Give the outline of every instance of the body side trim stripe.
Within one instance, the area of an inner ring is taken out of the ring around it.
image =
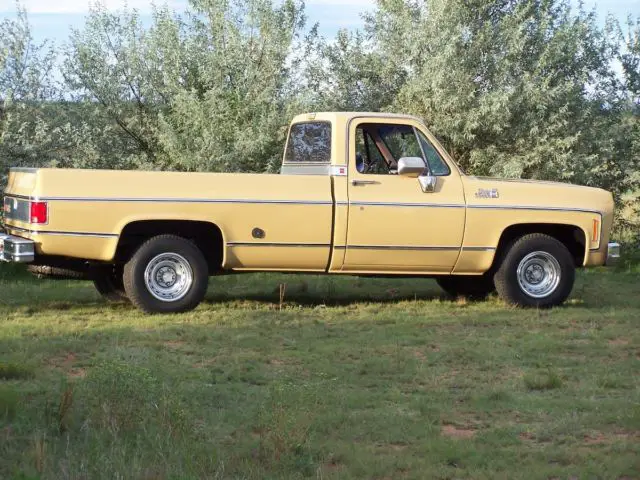
[[[312,205],[332,205],[332,202],[328,200],[281,200],[237,199],[224,199],[184,198],[116,198],[94,197],[39,197],[31,199],[37,201],[75,201],[98,202],[137,202],[142,203],[146,202],[169,203],[216,203],[227,204],[231,203],[246,204],[289,204]]]
[[[353,202],[348,202],[348,204],[358,206],[367,206],[400,207],[420,207],[443,208],[465,208],[465,204],[449,204],[427,203],[413,203],[391,202],[373,202],[355,201]]]
[[[32,197],[8,193],[6,197],[37,201],[76,201],[99,202],[130,202],[187,203],[217,203],[226,204],[230,203],[247,204],[288,204],[311,205],[333,205],[330,200],[293,200],[275,199],[271,200],[251,199],[225,199],[187,198],[144,198],[122,197],[109,198],[105,197],[72,197],[52,196]],[[573,207],[534,206],[512,205],[480,205],[421,203],[383,202],[359,202],[337,201],[336,205],[375,206],[421,207],[444,208],[498,209],[511,210],[556,211],[568,211],[597,214],[602,215],[602,211]]]
[[[5,225],[8,229],[31,234],[36,235],[71,236],[87,237],[108,238],[116,238],[120,235],[117,234],[88,232],[56,231],[36,230],[31,230],[19,227],[9,225]]]
[[[278,242],[227,242],[227,247],[297,247],[322,248],[326,248],[330,247],[330,244],[314,243],[300,243]]]
[[[517,210],[551,211],[566,211],[586,213],[590,213],[602,215],[602,212],[597,210],[587,209],[572,207],[562,207],[540,206],[530,206],[508,205],[467,205],[468,208],[475,209],[494,209]]]
[[[451,251],[460,250],[461,247],[447,246],[413,246],[391,245],[335,245],[334,249],[369,249],[392,250],[415,250],[438,251]],[[463,251],[495,251],[497,247],[477,247],[474,246],[470,247],[462,247]]]
[[[423,251],[455,251],[460,250],[460,247],[452,246],[416,246],[394,245],[346,245],[348,246],[333,247],[336,248],[357,249],[366,250],[372,249],[375,250],[407,250],[414,251],[412,250]]]

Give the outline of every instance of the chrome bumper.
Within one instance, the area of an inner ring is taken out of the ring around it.
[[[33,241],[28,239],[0,233],[0,261],[22,263],[26,263],[33,262],[35,257],[35,245]]]
[[[619,261],[620,257],[620,244],[615,242],[611,243],[608,243],[606,265],[609,266],[615,265]]]

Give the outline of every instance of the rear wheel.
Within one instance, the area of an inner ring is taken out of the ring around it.
[[[162,235],[151,238],[141,245],[124,267],[124,287],[128,297],[135,306],[148,313],[174,313],[192,310],[204,299],[208,283],[208,265],[201,251],[191,242],[181,237],[170,235]]]
[[[572,290],[575,278],[575,266],[573,257],[564,244],[552,237],[542,234],[529,234],[518,239],[510,245],[494,277],[496,288],[500,296],[507,302],[521,306],[546,308],[562,304],[568,297]]]
[[[476,276],[464,275],[459,276],[455,275],[437,277],[436,280],[439,286],[449,295],[454,297],[461,296],[478,299],[486,298],[490,294],[496,290],[491,276],[485,274]]]
[[[113,269],[106,271],[102,271],[96,274],[93,279],[94,285],[96,289],[104,299],[110,302],[119,302],[128,301],[128,298],[124,288],[123,273],[122,268],[114,267]]]

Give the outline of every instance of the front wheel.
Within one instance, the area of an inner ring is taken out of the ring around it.
[[[172,235],[160,235],[150,239],[141,245],[124,267],[124,287],[128,297],[134,305],[147,313],[176,313],[192,310],[202,301],[206,293],[208,282],[208,266],[205,258],[197,246],[184,238]]]
[[[562,304],[568,297],[572,290],[575,278],[575,268],[574,259],[564,244],[552,237],[542,234],[528,234],[518,239],[510,245],[494,277],[495,286],[499,296],[509,303],[526,307],[533,307],[546,308]]]

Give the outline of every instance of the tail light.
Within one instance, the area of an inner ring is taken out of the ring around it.
[[[32,201],[30,204],[30,223],[35,224],[46,224],[48,221],[48,206],[47,202],[36,201]]]

